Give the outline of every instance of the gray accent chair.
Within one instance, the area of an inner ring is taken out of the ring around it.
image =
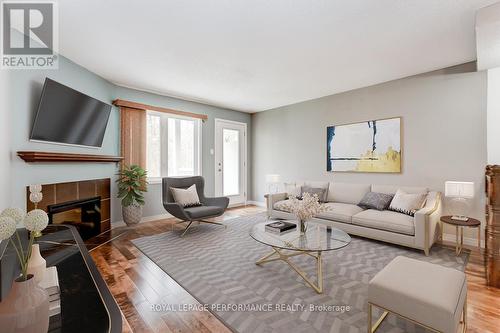
[[[167,177],[162,179],[162,188],[163,206],[167,212],[181,220],[176,223],[188,223],[181,237],[185,235],[188,230],[194,222],[199,222],[226,226],[221,223],[211,221],[207,221],[204,219],[222,216],[229,204],[229,198],[225,197],[206,197],[204,193],[204,178],[200,176],[193,176],[191,177]],[[174,201],[170,188],[181,188],[186,189],[195,183],[196,189],[202,206],[184,208],[184,207]]]

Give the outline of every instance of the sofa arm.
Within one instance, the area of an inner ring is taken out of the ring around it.
[[[431,248],[436,239],[436,236],[439,235],[439,223],[442,212],[442,201],[440,192],[428,192],[427,198],[425,206],[416,212],[414,217],[415,229],[415,245],[425,251],[426,255],[428,255]]]
[[[265,195],[266,201],[267,215],[270,216],[273,209],[275,203],[279,201],[285,200],[288,198],[288,194],[283,192],[284,193],[267,194]]]

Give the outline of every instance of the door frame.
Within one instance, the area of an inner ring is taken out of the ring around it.
[[[242,178],[244,195],[243,196],[243,202],[241,203],[230,204],[230,206],[239,206],[246,205],[248,200],[247,176],[248,176],[248,165],[247,161],[248,153],[247,123],[235,121],[219,118],[215,118],[214,123],[214,174],[215,178],[214,185],[214,191],[217,196],[217,183],[218,179],[217,170],[217,128],[219,123],[228,123],[237,125],[241,125],[244,127],[243,138],[244,136],[243,169],[243,176]]]

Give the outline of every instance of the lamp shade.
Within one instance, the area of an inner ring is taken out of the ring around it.
[[[474,183],[472,182],[449,181],[446,181],[445,184],[445,195],[446,197],[457,198],[473,198],[474,196]]]
[[[278,174],[267,174],[266,177],[266,183],[271,184],[279,183],[281,179],[280,175]]]

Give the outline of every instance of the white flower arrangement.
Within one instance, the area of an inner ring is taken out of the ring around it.
[[[318,214],[322,212],[327,210],[326,206],[321,204],[317,194],[312,195],[307,192],[303,194],[302,199],[297,198],[292,196],[289,197],[289,201],[291,212],[296,216],[299,221],[304,222],[309,220]]]
[[[8,208],[4,210],[1,212],[0,217],[9,217],[11,218],[18,224],[22,222],[26,214],[25,213],[22,209],[18,208]]]
[[[28,279],[27,273],[28,263],[31,256],[31,252],[36,232],[39,232],[46,228],[49,220],[46,212],[39,209],[32,210],[26,215],[23,210],[16,208],[8,208],[0,213],[0,240],[9,240],[12,244],[18,257],[21,267],[21,277],[23,281]],[[27,248],[23,248],[20,236],[17,229],[17,225],[21,223],[23,222],[26,229],[30,231],[29,244]],[[16,241],[11,237],[15,234]]]
[[[8,239],[15,233],[16,229],[16,221],[10,217],[6,216],[2,216],[4,217],[0,217],[0,240],[4,240]]]
[[[27,214],[24,220],[24,224],[27,230],[35,232],[39,232],[43,230],[47,227],[49,220],[48,216],[46,212],[40,209],[34,209]]]

